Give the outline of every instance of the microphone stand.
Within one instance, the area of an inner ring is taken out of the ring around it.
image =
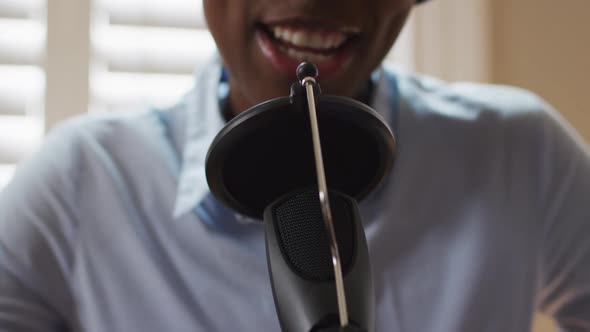
[[[328,233],[334,271],[334,278],[336,282],[336,287],[340,326],[345,327],[349,325],[348,312],[346,305],[346,299],[343,280],[342,270],[342,266],[335,233],[330,205],[322,153],[315,103],[314,88],[316,86],[317,68],[310,63],[305,63],[298,68],[298,76],[301,80],[301,84],[305,87],[306,91],[312,132],[312,137],[317,177],[318,181],[319,197],[323,217]]]
[[[312,63],[302,63],[297,70],[297,75],[301,85],[305,88],[309,113],[317,178],[318,182],[318,191],[322,214],[328,235],[336,285],[336,290],[340,327],[331,327],[318,329],[317,332],[366,332],[366,330],[349,325],[348,311],[346,303],[346,296],[343,279],[342,267],[330,204],[328,187],[326,179],[320,137],[316,108],[315,103],[315,91],[320,91],[316,81],[318,74],[317,68]]]

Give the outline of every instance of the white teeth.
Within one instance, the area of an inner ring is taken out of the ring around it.
[[[306,34],[301,31],[296,31],[292,36],[290,41],[295,45],[298,46],[305,46],[309,45],[308,36],[308,34]]]
[[[324,40],[321,35],[317,34],[312,34],[310,39],[309,37],[309,43],[310,47],[315,48],[322,48],[323,45],[324,47]],[[327,43],[325,44],[326,48],[331,48],[331,46]]]
[[[324,51],[340,47],[347,41],[347,35],[343,32],[328,32],[312,31],[282,26],[276,26],[272,28],[272,34],[275,38],[284,42],[278,45],[280,51],[292,58],[298,61],[305,61],[320,62],[325,61],[333,57],[333,55],[325,55],[318,51]],[[300,48],[311,49],[310,51],[304,51]],[[311,51],[312,50],[319,50],[317,51]]]
[[[331,56],[322,55],[309,52],[294,50],[296,49],[290,48],[280,47],[280,50],[285,53],[290,57],[298,61],[304,61],[319,62],[324,61],[330,58]]]
[[[277,27],[273,29],[273,33],[275,38],[280,39],[281,39],[282,36],[284,31],[282,28],[278,27]]]
[[[342,45],[347,40],[346,34],[339,32],[333,32],[328,34],[317,32],[311,32],[300,30],[291,29],[286,27],[277,27],[272,27],[272,32],[275,38],[296,46],[318,49],[327,49],[336,48]]]
[[[286,29],[284,30],[283,31],[282,37],[281,39],[286,41],[290,41],[292,37],[292,31],[287,29]]]

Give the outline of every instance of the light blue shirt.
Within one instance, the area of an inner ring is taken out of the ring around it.
[[[199,68],[193,89],[175,108],[75,119],[52,131],[39,153],[22,167],[0,196],[0,331],[142,332],[187,331],[279,331],[267,270],[262,225],[224,208],[210,194],[205,180],[204,163],[209,143],[224,123],[219,110],[218,90],[221,66],[217,60]],[[538,309],[555,316],[565,331],[590,331],[590,156],[580,138],[548,105],[530,93],[514,88],[463,83],[448,84],[429,78],[384,69],[378,78],[373,106],[397,130],[399,159],[383,187],[361,203],[376,289],[376,327],[381,332],[529,332],[532,314]]]

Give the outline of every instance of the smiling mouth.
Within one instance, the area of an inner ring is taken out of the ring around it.
[[[314,22],[282,22],[271,24],[257,23],[256,28],[256,36],[263,55],[267,58],[274,68],[285,75],[292,77],[298,64],[303,61],[312,62],[318,66],[320,75],[327,77],[342,71],[351,61],[354,54],[354,50],[360,35],[360,29],[349,27],[337,28]]]
[[[345,28],[337,29],[305,26],[301,24],[284,24],[266,25],[261,23],[256,27],[267,35],[269,39],[277,45],[278,50],[295,60],[300,61],[322,62],[328,60],[342,50],[358,36],[358,29],[352,28]]]

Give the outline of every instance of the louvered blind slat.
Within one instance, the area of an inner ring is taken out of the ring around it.
[[[144,108],[150,106],[164,107],[175,103],[193,84],[192,72],[203,57],[210,55],[215,46],[212,38],[205,28],[200,1],[190,0],[171,0],[164,2],[160,0],[99,0],[100,22],[94,27],[92,41],[96,65],[91,78],[91,95],[92,109],[100,111]]]
[[[0,5],[0,190],[7,183],[12,176],[16,165],[34,151],[40,142],[43,131],[42,121],[43,101],[45,82],[45,75],[42,66],[46,42],[45,38],[46,32],[43,17],[44,0],[1,0]]]
[[[92,94],[96,98],[94,107],[99,111],[110,110],[119,110],[145,108],[151,106],[160,107],[164,107],[175,103],[182,94],[190,89],[193,83],[193,77],[189,75],[159,74],[133,73],[125,72],[105,72],[95,75],[92,86]]]
[[[98,58],[107,64],[109,71],[158,73],[181,74],[191,74],[194,70],[195,64],[204,54],[203,50],[209,50],[214,47],[214,43],[209,33],[203,29],[152,28],[133,26],[110,25],[97,29],[94,40]]]
[[[41,138],[42,130],[42,124],[39,117],[29,116],[4,116],[0,118],[0,164],[15,164],[19,161],[28,156],[35,150]]]
[[[44,54],[45,36],[45,29],[42,23],[34,20],[20,19],[4,19],[0,18],[0,64],[36,65],[40,65]]]
[[[103,0],[99,2],[101,7],[108,13],[111,24],[120,24],[142,26],[171,27],[184,28],[196,28],[201,29],[205,28],[205,23],[202,12],[202,6],[200,1],[196,0],[169,0],[165,1],[157,0]]]
[[[41,12],[43,8],[44,2],[43,0],[2,0],[0,3],[0,17],[7,18],[15,18],[20,19],[29,18],[33,18],[42,14]]]
[[[42,69],[36,66],[0,65],[0,120],[2,115],[24,115],[39,116],[42,108],[42,101],[44,89],[44,74]]]

